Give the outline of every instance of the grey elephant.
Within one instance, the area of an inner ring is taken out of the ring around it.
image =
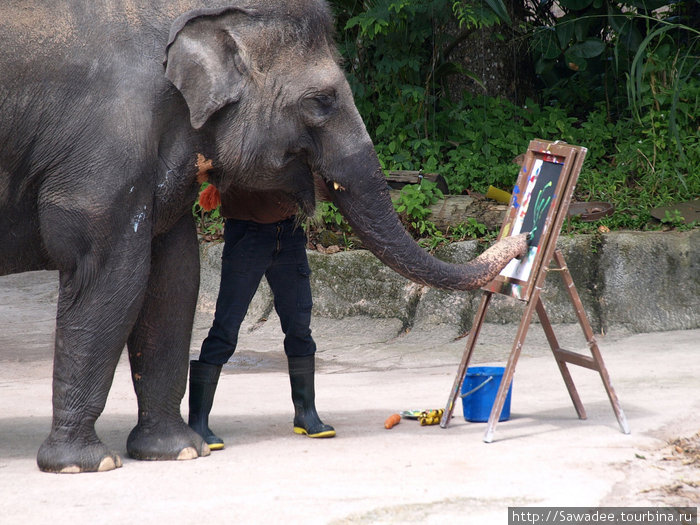
[[[321,177],[331,196],[366,247],[391,268],[416,282],[447,289],[473,289],[491,280],[510,259],[525,252],[525,237],[509,237],[467,265],[448,265],[429,256],[404,231],[394,211],[378,160],[336,57],[329,7],[319,0],[229,0],[225,2],[194,0],[11,0],[0,7],[0,275],[42,269],[58,269],[60,282],[56,324],[53,382],[53,415],[50,433],[37,452],[39,469],[54,472],[104,471],[121,466],[121,459],[100,441],[93,426],[103,410],[120,354],[126,345],[138,404],[138,421],[127,440],[127,453],[133,458],[158,460],[192,458],[209,453],[207,446],[182,420],[179,407],[186,388],[189,347],[199,280],[198,245],[191,207],[197,194],[197,158],[211,164],[210,179],[224,193],[238,189],[285,191],[309,214],[315,208],[314,175]]]

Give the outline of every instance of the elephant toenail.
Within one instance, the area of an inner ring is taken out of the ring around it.
[[[177,460],[189,460],[197,458],[198,456],[196,449],[193,447],[187,447],[180,452],[177,458]]]
[[[117,462],[111,456],[107,456],[102,459],[98,468],[98,472],[103,472],[111,470],[118,468]]]

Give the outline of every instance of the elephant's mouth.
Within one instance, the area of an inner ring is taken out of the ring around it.
[[[347,189],[338,182],[334,180],[329,180],[315,172],[313,174],[314,190],[310,200],[304,206],[312,205],[310,209],[313,215],[316,202],[322,201],[331,202],[335,202],[334,196],[339,192],[343,192]],[[307,214],[309,208],[302,208]]]
[[[290,196],[295,201],[299,208],[300,214],[306,217],[313,217],[315,213],[316,203],[316,198],[314,190],[303,190]]]
[[[300,189],[289,195],[297,204],[301,214],[307,217],[313,217],[316,211],[316,204],[321,201],[334,202],[332,194],[346,190],[345,188],[337,182],[333,181],[329,181],[316,173],[311,174],[313,182],[313,187]]]

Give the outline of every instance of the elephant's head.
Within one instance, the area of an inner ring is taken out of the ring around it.
[[[526,243],[524,236],[507,238],[467,265],[449,265],[430,256],[416,244],[404,229],[393,208],[387,185],[371,140],[353,101],[351,90],[339,65],[334,43],[332,18],[325,2],[318,0],[291,0],[268,2],[241,2],[232,7],[192,11],[178,18],[173,25],[167,50],[166,75],[182,94],[189,108],[191,125],[216,143],[213,178],[222,193],[234,186],[255,190],[281,190],[292,196],[307,213],[315,209],[314,174],[321,176],[332,198],[362,241],[379,259],[399,273],[417,282],[445,289],[474,289],[490,281],[510,259],[525,253]]]

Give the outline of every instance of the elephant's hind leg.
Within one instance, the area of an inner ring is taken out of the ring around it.
[[[190,459],[209,454],[209,449],[200,436],[190,429],[181,418],[180,405],[186,389],[191,333],[199,285],[199,257],[195,227],[191,217],[183,217],[173,229],[153,240],[151,272],[144,304],[128,343],[133,383],[138,399],[138,424],[131,432],[127,442],[127,453],[135,459],[157,460]]]

